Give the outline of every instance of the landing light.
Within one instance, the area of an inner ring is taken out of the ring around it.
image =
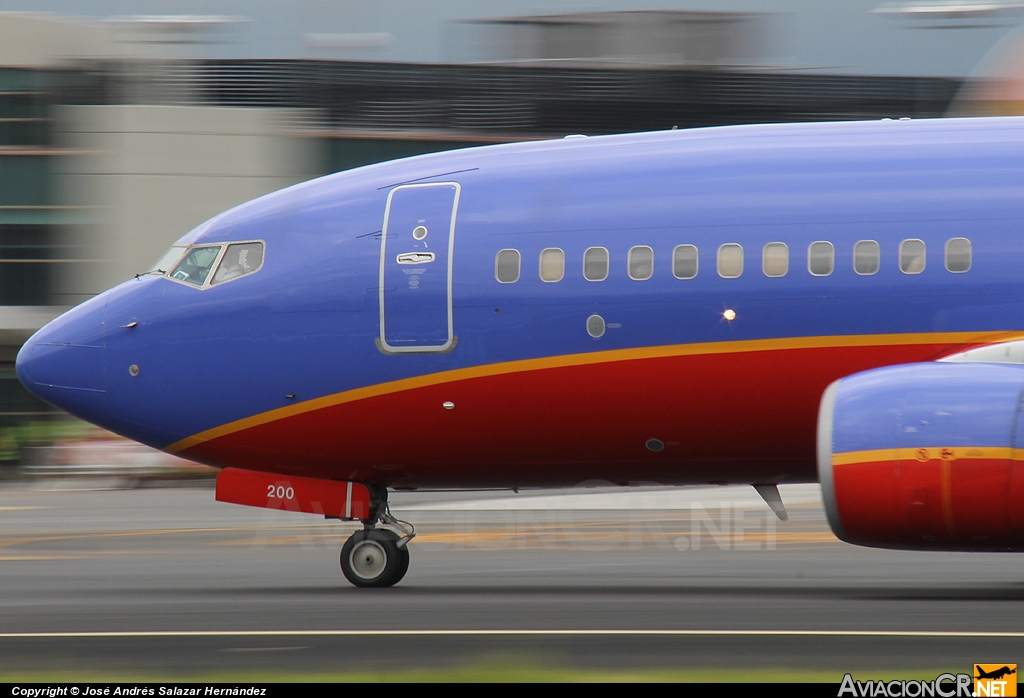
[[[723,316],[726,320],[731,321],[736,318],[736,312],[732,309],[727,309],[723,312]]]

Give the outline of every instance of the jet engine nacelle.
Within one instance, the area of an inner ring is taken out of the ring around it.
[[[1020,419],[1024,366],[977,363],[926,363],[888,367],[851,375],[831,384],[822,397],[818,426],[818,467],[827,517],[835,534],[846,542],[873,547],[971,551],[1024,550],[1024,420]]]

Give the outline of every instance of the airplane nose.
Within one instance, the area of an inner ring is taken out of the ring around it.
[[[106,299],[105,293],[73,309],[49,323],[37,332],[23,345],[16,359],[16,371],[19,379],[28,390],[45,401],[87,421],[106,426],[110,422],[105,379],[104,319]]]

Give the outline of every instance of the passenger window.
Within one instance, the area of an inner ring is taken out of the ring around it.
[[[872,275],[878,272],[880,265],[880,246],[876,241],[870,240],[861,240],[856,243],[854,249],[854,271],[859,275]]]
[[[593,247],[586,250],[584,256],[584,266],[583,273],[586,280],[595,282],[604,280],[608,277],[609,271],[609,253],[607,249],[602,247]]]
[[[228,245],[210,284],[217,284],[232,280],[239,277],[253,273],[261,267],[263,262],[263,242],[251,242],[250,243],[232,244]]]
[[[519,280],[521,267],[521,255],[516,249],[506,249],[498,252],[496,256],[495,267],[495,278],[501,283],[513,283]]]
[[[824,241],[819,241],[811,244],[808,249],[808,269],[811,274],[817,276],[828,276],[834,271],[834,247],[830,242]]]
[[[647,246],[636,246],[630,249],[628,259],[628,274],[631,279],[636,280],[646,280],[651,278],[653,274],[653,268],[654,258],[653,249]]]
[[[174,245],[151,267],[150,272],[159,272],[165,275],[169,269],[173,268],[173,265],[180,260],[188,246],[186,245]]]
[[[743,272],[743,249],[739,244],[729,243],[719,247],[718,251],[717,266],[719,275],[724,278],[738,278]]]
[[[679,279],[690,279],[696,277],[698,270],[698,249],[693,245],[685,244],[675,247],[673,255],[673,275]]]
[[[789,261],[789,253],[787,244],[777,242],[766,244],[763,250],[762,268],[765,276],[772,277],[780,277],[784,276],[788,273]]]
[[[925,243],[919,239],[907,239],[902,242],[900,246],[900,268],[903,273],[908,274],[921,274],[925,268]]]
[[[564,276],[564,268],[565,256],[563,250],[556,248],[549,248],[542,251],[540,257],[540,266],[539,273],[542,280],[546,282],[559,282]]]
[[[221,246],[194,247],[179,264],[171,274],[172,278],[197,286],[203,286],[221,250]]]
[[[967,271],[971,268],[972,262],[972,245],[969,239],[963,238],[953,238],[947,241],[945,251],[945,266],[948,271],[954,273],[962,273]]]

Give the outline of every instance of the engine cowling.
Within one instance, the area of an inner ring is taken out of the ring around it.
[[[818,469],[827,516],[835,535],[847,542],[871,547],[971,551],[1024,550],[1024,421],[1021,417],[1024,366],[977,363],[925,363],[888,367],[851,375],[831,384],[822,397],[818,426]]]

